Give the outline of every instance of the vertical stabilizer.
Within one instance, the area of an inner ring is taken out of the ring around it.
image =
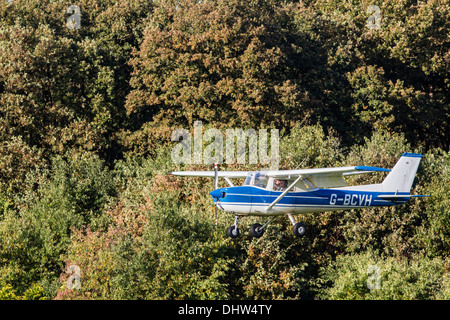
[[[382,188],[383,192],[410,193],[411,188],[422,156],[421,154],[409,153],[405,152],[382,183]]]

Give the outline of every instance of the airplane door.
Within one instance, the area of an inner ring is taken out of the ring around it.
[[[244,214],[248,214],[252,212],[253,196],[254,189],[253,186],[255,182],[255,174],[254,172],[250,172],[246,178],[235,199],[237,204],[236,208],[236,212],[238,212]]]
[[[268,187],[270,191],[270,195],[267,200],[269,202],[265,205],[269,205],[275,200],[285,191],[288,186],[289,181],[287,180],[282,179],[278,179],[274,178],[272,184],[268,183]],[[294,198],[289,197],[289,196],[290,191],[284,198],[280,200],[282,202],[277,203],[272,209],[276,212],[280,213],[291,212],[290,208],[286,205],[286,201],[294,201]]]

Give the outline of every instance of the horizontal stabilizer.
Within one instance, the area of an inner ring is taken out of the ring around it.
[[[419,197],[428,197],[431,195],[413,195],[407,194],[405,195],[378,195],[379,198],[388,199],[402,198]]]

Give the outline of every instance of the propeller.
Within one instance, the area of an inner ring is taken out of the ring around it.
[[[215,190],[219,188],[218,183],[218,168],[216,162],[214,165],[214,186]]]
[[[219,188],[218,179],[218,170],[217,163],[215,163],[214,166],[214,190],[217,190]],[[215,218],[215,226],[216,226],[218,222],[217,209],[217,204],[215,204],[215,210],[214,214]],[[218,197],[217,200],[218,202]]]

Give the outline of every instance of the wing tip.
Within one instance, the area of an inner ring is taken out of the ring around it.
[[[413,153],[409,153],[405,151],[402,155],[402,157],[414,157],[421,158],[422,156],[422,154]]]
[[[389,172],[392,170],[390,169],[382,168],[378,167],[366,166],[357,166],[356,165],[355,170],[366,171],[374,171],[385,172]]]

